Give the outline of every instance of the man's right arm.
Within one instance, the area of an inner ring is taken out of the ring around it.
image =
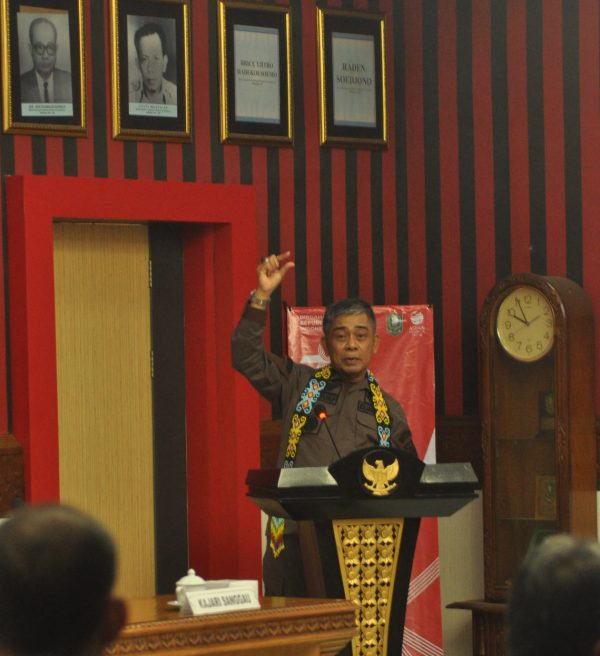
[[[265,310],[258,309],[248,303],[242,316],[236,327],[231,340],[232,363],[234,368],[245,376],[258,392],[271,401],[276,401],[280,397],[282,381],[288,377],[290,362],[267,351],[264,344],[264,332],[267,314]]]
[[[235,369],[242,373],[261,394],[271,401],[280,398],[283,381],[288,378],[293,365],[289,359],[283,359],[267,351],[265,347],[263,338],[268,308],[272,294],[279,286],[284,276],[295,264],[289,260],[290,252],[277,255],[273,254],[262,259],[257,268],[257,287],[253,292],[232,337],[232,363]]]

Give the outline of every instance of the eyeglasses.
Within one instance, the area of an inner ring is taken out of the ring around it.
[[[33,49],[36,54],[40,56],[46,52],[50,55],[55,55],[57,48],[56,44],[52,43],[45,45],[39,43],[33,44]]]

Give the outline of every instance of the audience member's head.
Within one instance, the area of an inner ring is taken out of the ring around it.
[[[48,504],[35,506],[24,506],[15,511],[11,518],[0,525],[0,653],[16,656],[95,656],[101,653],[105,645],[115,638],[125,619],[124,603],[111,596],[116,567],[115,547],[110,536],[95,520],[72,507]]]
[[[508,635],[508,652],[510,656],[592,656],[600,654],[600,545],[595,542],[582,540],[566,535],[557,535],[546,539],[523,563],[514,582],[507,609]]]

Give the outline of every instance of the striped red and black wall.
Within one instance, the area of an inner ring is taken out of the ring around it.
[[[435,307],[437,414],[477,414],[477,318],[483,299],[496,280],[512,272],[528,270],[543,274],[565,275],[582,284],[600,312],[599,216],[600,146],[600,11],[597,0],[366,0],[319,2],[290,0],[293,36],[294,148],[220,145],[216,0],[191,0],[193,142],[189,144],[122,142],[111,138],[108,0],[85,1],[89,126],[87,139],[1,135],[0,140],[0,173],[104,177],[179,181],[238,182],[256,185],[259,253],[292,249],[297,268],[282,291],[282,298],[290,304],[321,305],[337,297],[359,294],[376,303],[431,303]],[[385,13],[389,134],[387,150],[322,149],[318,143],[316,6],[379,11]],[[10,430],[10,397],[4,344],[0,344],[0,430]],[[282,313],[272,312],[270,330],[273,349],[283,348]],[[11,306],[5,294],[0,305],[0,321]]]

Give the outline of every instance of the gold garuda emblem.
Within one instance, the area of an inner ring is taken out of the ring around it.
[[[393,482],[397,477],[400,470],[399,461],[395,458],[389,465],[385,465],[382,459],[376,459],[374,464],[370,464],[365,457],[362,464],[362,473],[367,482],[363,486],[375,496],[387,496],[397,487],[397,483]]]

